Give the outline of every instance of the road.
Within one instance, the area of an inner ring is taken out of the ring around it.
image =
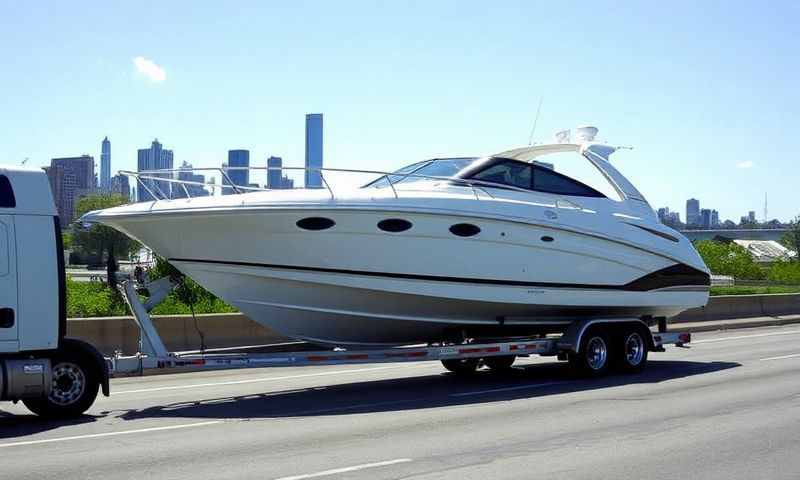
[[[648,369],[638,376],[612,376],[595,381],[570,378],[564,364],[546,358],[522,359],[521,366],[506,376],[483,372],[468,380],[445,373],[437,362],[240,370],[118,379],[112,381],[112,397],[99,399],[87,417],[73,422],[44,422],[32,416],[20,405],[0,404],[0,478],[26,479],[157,478],[192,479],[246,478],[296,480],[309,478],[408,479],[617,478],[800,479],[800,329],[798,325],[697,334],[691,349],[670,348],[667,352],[652,354]]]

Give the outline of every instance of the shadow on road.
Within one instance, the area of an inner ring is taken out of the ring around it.
[[[680,378],[696,376],[738,367],[738,363],[722,362],[650,361],[645,372],[635,375],[614,375],[599,379],[578,379],[570,377],[567,364],[561,363],[528,365],[503,374],[481,371],[471,377],[462,377],[451,374],[443,374],[350,383],[241,396],[226,397],[171,404],[143,409],[118,412],[120,418],[127,420],[147,418],[269,418],[338,415],[392,411],[407,411],[429,408],[497,402],[526,398],[535,398],[574,392],[588,391],[623,385],[652,384]]]
[[[8,413],[0,410],[0,439],[22,437],[63,427],[71,426],[95,422],[98,417],[85,415],[76,419],[56,421],[51,421],[45,420],[33,414],[27,415],[21,415]]]

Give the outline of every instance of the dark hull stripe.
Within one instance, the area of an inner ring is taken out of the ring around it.
[[[523,281],[439,276],[352,270],[316,267],[268,264],[248,262],[182,258],[170,258],[169,261],[266,268],[299,271],[353,275],[375,277],[472,284],[523,287],[560,288],[632,291],[646,291],[669,287],[680,286],[710,285],[710,278],[708,274],[683,264],[678,264],[656,271],[623,285],[587,284],[547,282],[531,282]]]

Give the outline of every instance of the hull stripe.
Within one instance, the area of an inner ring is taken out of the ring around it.
[[[543,282],[440,276],[353,270],[318,267],[268,264],[248,262],[182,258],[169,258],[170,262],[184,262],[264,268],[311,272],[340,274],[400,279],[502,286],[603,290],[646,291],[679,286],[710,286],[710,277],[706,273],[683,264],[678,264],[656,271],[623,285],[590,284]]]

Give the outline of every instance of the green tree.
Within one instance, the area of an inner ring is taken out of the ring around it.
[[[94,224],[87,228],[81,225],[73,224],[72,245],[87,254],[106,262],[107,279],[109,286],[116,291],[116,279],[114,274],[118,271],[117,256],[127,257],[132,252],[141,248],[139,244],[122,233],[104,225]],[[76,212],[79,217],[90,211],[114,207],[128,203],[128,198],[120,195],[106,194],[94,194],[81,198],[77,203]]]
[[[764,278],[765,273],[753,259],[746,249],[732,242],[730,243],[719,242],[710,240],[703,240],[695,243],[695,247],[712,273],[720,275],[729,275],[739,279],[751,279],[756,280]]]
[[[800,214],[789,224],[789,231],[783,235],[780,242],[788,249],[798,253],[793,260],[800,263]]]

